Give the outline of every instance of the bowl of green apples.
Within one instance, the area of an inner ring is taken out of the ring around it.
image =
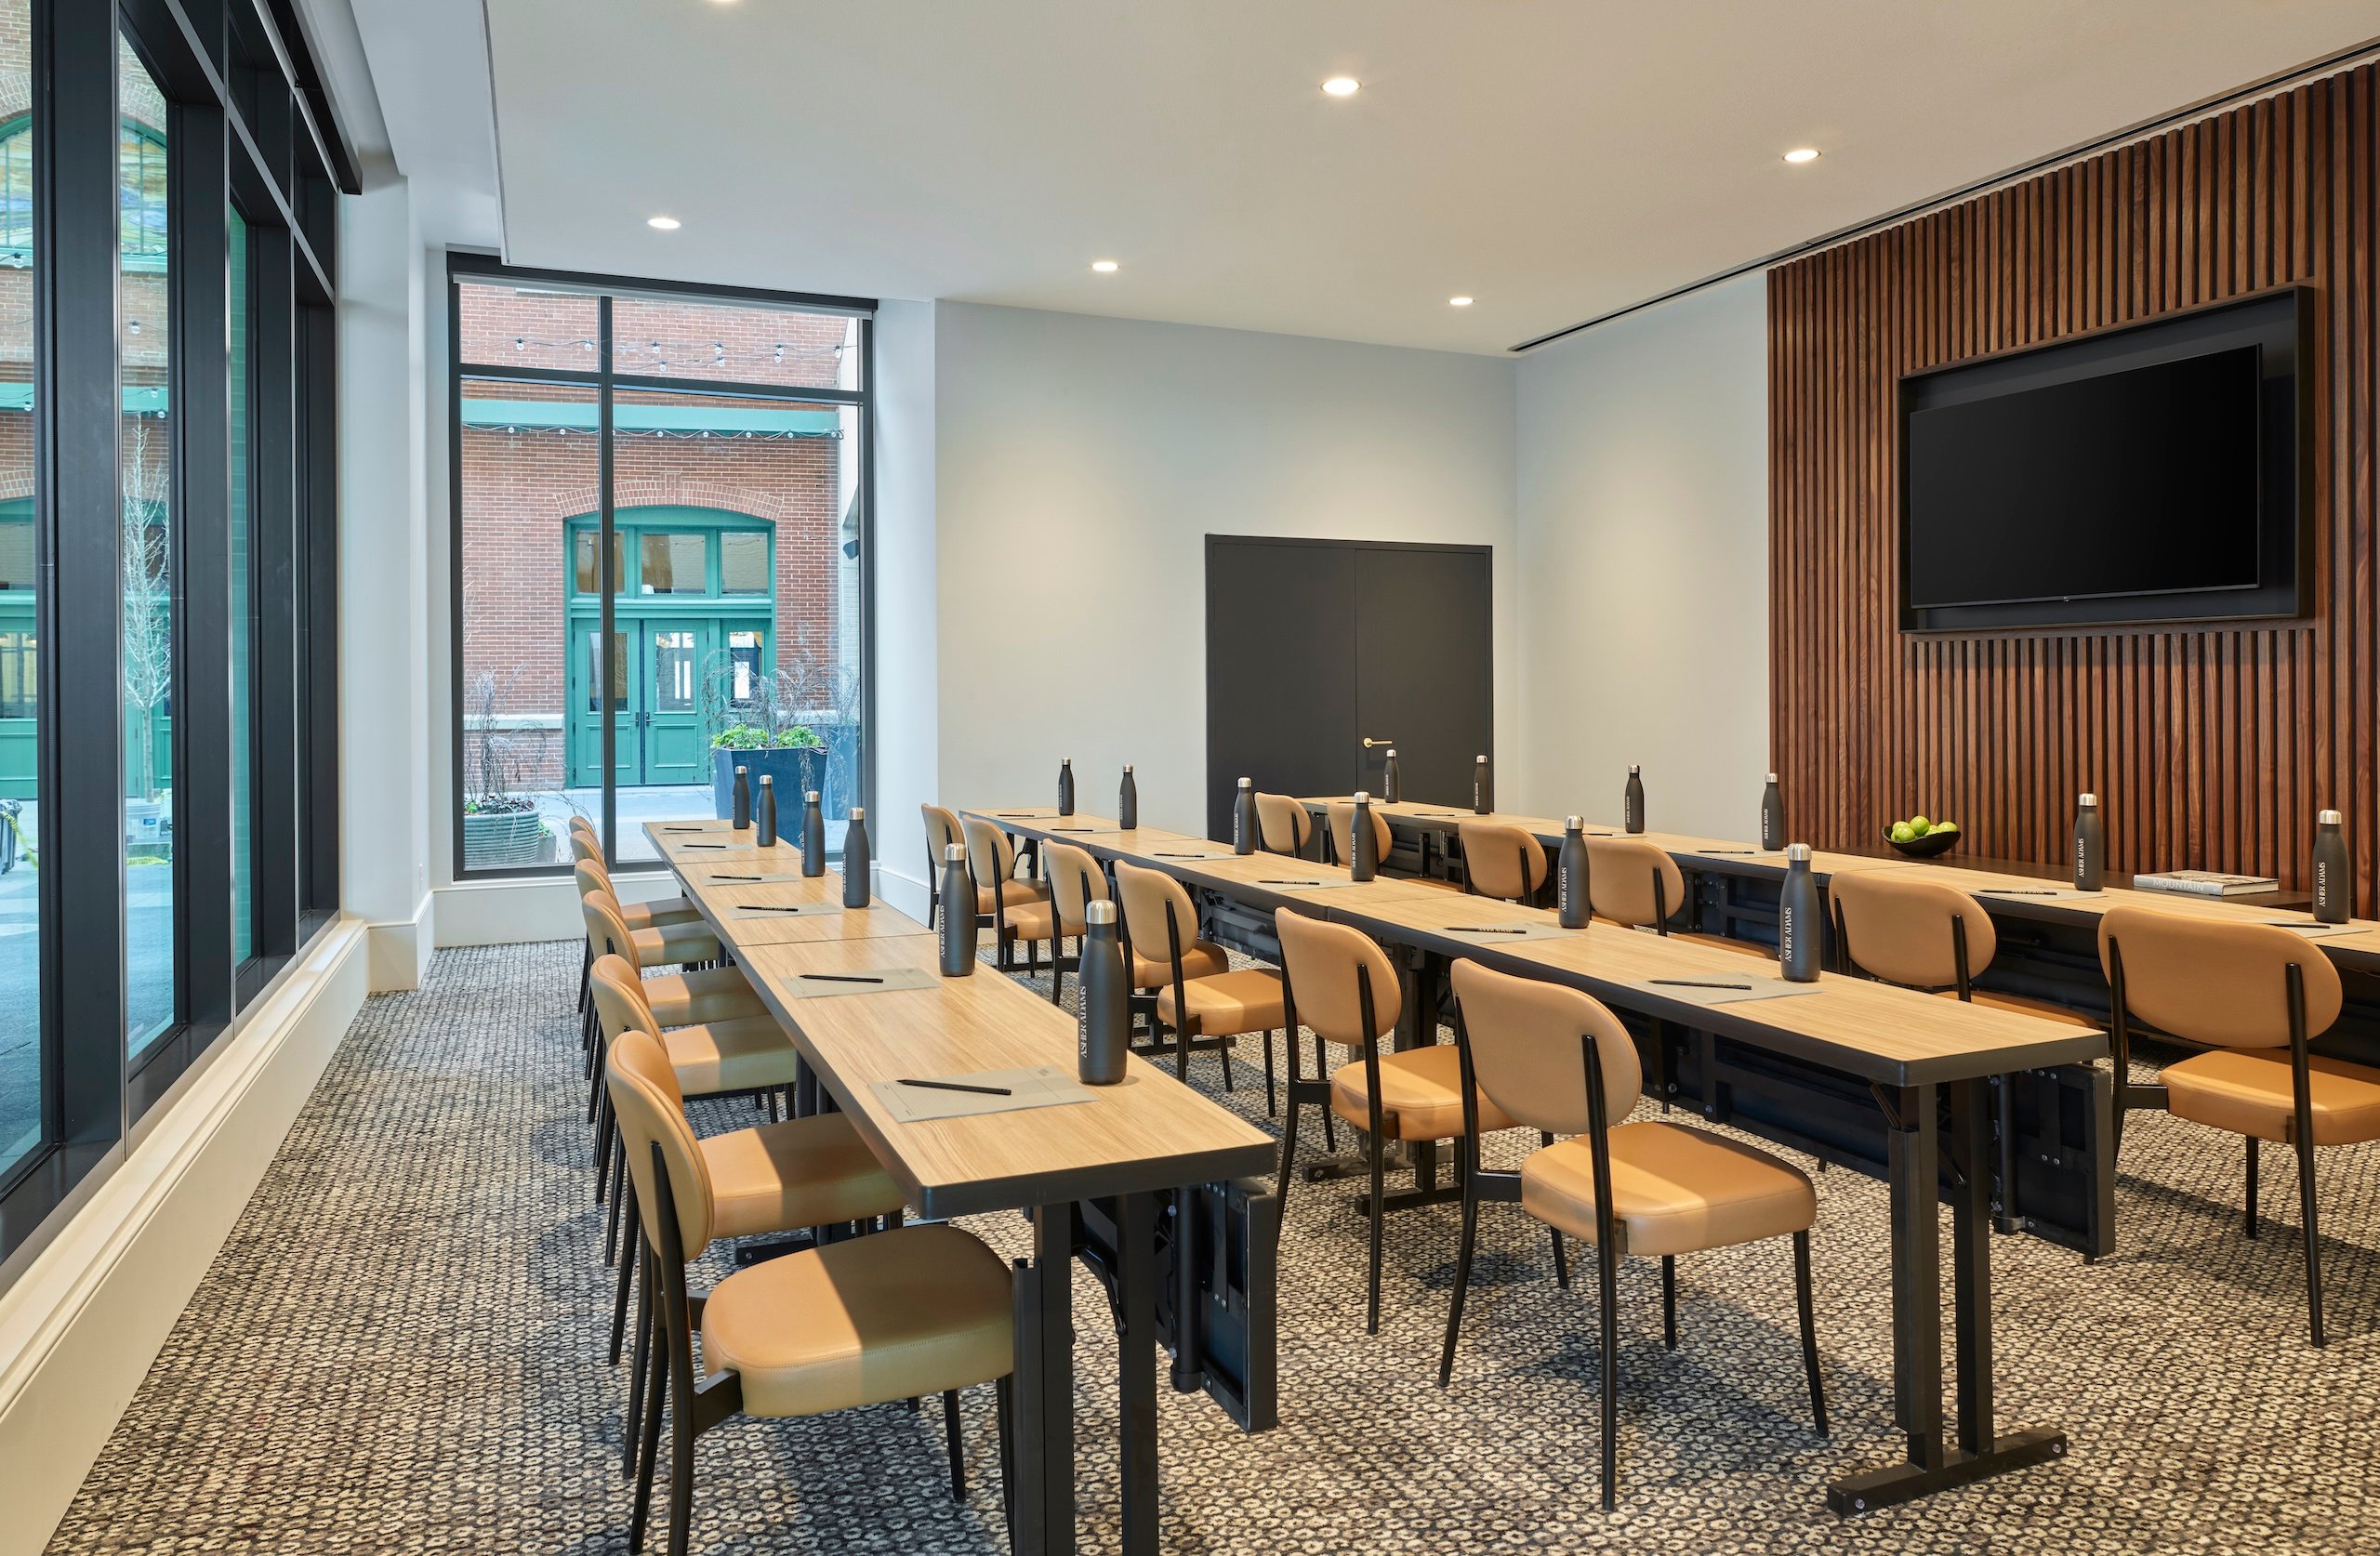
[[[1932,858],[1946,852],[1961,840],[1961,829],[1955,822],[1945,821],[1936,822],[1921,815],[1890,824],[1883,830],[1885,840],[1900,853],[1912,858]]]

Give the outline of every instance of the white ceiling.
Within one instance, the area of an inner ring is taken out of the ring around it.
[[[2324,56],[2380,33],[2373,0],[1195,0],[1185,5],[1071,0],[485,0],[507,255],[518,264],[847,294],[966,300],[1492,352]],[[468,86],[478,39],[417,37],[406,67]],[[1327,99],[1316,84],[1343,72],[1366,84],[1353,99]],[[1825,153],[1805,168],[1779,160],[1798,144]],[[682,219],[674,234],[644,225],[657,212]]]

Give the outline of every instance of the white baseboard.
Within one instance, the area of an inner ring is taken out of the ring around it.
[[[260,1179],[365,998],[368,931],[362,920],[343,918],[324,930],[274,982],[156,1123],[142,1135],[0,1297],[0,1556],[40,1553]]]
[[[435,943],[439,947],[520,943],[582,937],[586,931],[574,877],[566,875],[458,883],[436,889]],[[681,888],[668,872],[623,870],[613,877],[623,902],[637,903],[677,894]]]
[[[433,929],[435,896],[425,894],[409,919],[368,923],[368,987],[371,993],[396,992],[419,988],[435,947]]]
[[[879,859],[875,862],[875,893],[893,907],[922,923],[927,919],[930,899],[929,884],[920,877],[897,869]]]

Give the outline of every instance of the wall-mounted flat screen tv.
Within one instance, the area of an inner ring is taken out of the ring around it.
[[[1902,385],[1901,590],[1904,626],[1930,630],[2293,615],[2300,611],[2302,541],[2296,401],[2298,298],[2291,291],[1907,378]]]

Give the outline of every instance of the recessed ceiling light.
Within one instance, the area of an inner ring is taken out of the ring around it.
[[[1465,308],[1473,305],[1474,299],[1468,296],[1456,296],[1449,298],[1448,302],[1451,307]]]
[[[648,225],[655,230],[667,231],[678,230],[681,224],[678,218],[666,216],[655,216],[648,218]]]
[[[1820,152],[1816,149],[1805,147],[1791,150],[1783,154],[1783,161],[1792,165],[1805,165],[1818,159]]]
[[[1361,83],[1355,77],[1341,75],[1327,79],[1321,85],[1322,91],[1328,95],[1338,98],[1353,97],[1360,90]]]
[[[1097,273],[1115,273],[1119,268],[1118,262],[1113,259],[1099,259],[1093,261],[1091,268]]]

